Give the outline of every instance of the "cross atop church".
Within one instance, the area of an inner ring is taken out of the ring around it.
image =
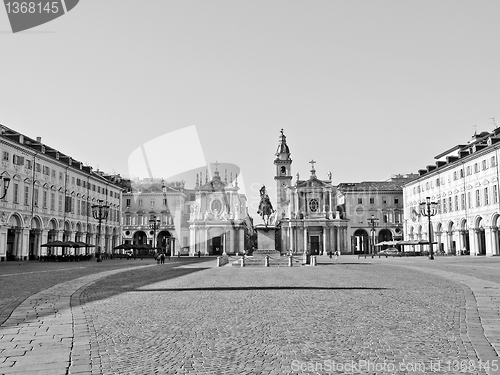
[[[309,162],[312,166],[311,172],[312,176],[315,176],[315,170],[314,165],[316,162],[316,160],[315,162],[312,158],[310,162]]]

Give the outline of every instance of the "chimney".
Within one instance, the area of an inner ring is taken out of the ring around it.
[[[36,139],[37,143],[41,143],[42,138],[41,137],[37,137]]]

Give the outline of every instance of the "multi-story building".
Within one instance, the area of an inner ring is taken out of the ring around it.
[[[372,245],[381,242],[402,240],[404,231],[403,224],[403,185],[416,178],[417,174],[396,175],[385,181],[368,181],[357,183],[340,183],[337,188],[337,203],[342,217],[348,220],[348,235],[351,240],[351,253],[371,253],[378,250]]]
[[[406,240],[427,240],[431,237],[432,242],[437,242],[437,251],[450,254],[500,255],[500,242],[499,237],[500,215],[498,150],[500,146],[500,127],[491,132],[484,132],[477,134],[466,144],[456,146],[436,156],[435,164],[429,165],[424,169],[419,170],[419,177],[405,185],[403,191]],[[429,235],[429,216],[421,214],[420,204],[426,202],[427,198],[436,205],[435,215],[430,217],[431,222]]]
[[[120,243],[121,197],[122,190],[119,184],[120,176],[110,176],[84,165],[70,156],[62,153],[42,143],[41,138],[32,139],[0,124],[0,151],[1,163],[0,176],[11,179],[6,195],[0,202],[0,260],[20,260],[37,259],[41,256],[52,254],[59,255],[65,252],[72,252],[72,248],[51,248],[41,247],[45,243],[57,240],[65,241],[82,242],[95,246],[100,243],[102,252],[110,252],[112,248]],[[98,221],[92,217],[91,207],[99,202],[110,207],[108,218],[101,223],[101,238],[98,239]],[[96,247],[76,249],[76,252],[96,252]]]
[[[248,247],[248,240],[252,231],[250,218],[247,211],[247,200],[244,194],[239,193],[238,180],[228,182],[227,176],[222,180],[216,165],[212,178],[208,180],[208,170],[205,175],[205,183],[203,183],[202,172],[196,174],[196,186],[190,190],[186,188],[184,182],[167,183],[159,179],[148,179],[133,181],[129,191],[123,194],[124,217],[123,236],[125,243],[137,245],[146,244],[150,245],[158,251],[173,255],[203,255],[242,254]]]

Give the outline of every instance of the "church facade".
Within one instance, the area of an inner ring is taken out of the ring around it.
[[[167,183],[161,180],[149,180],[133,181],[128,192],[123,194],[124,216],[123,235],[124,243],[138,245],[149,244],[158,251],[173,255],[226,255],[242,254],[248,246],[248,242],[252,231],[251,219],[247,213],[247,197],[239,192],[238,179],[228,182],[227,171],[225,177],[221,178],[216,162],[214,174],[209,180],[207,169],[204,182],[202,172],[196,174],[196,185],[192,188],[186,188],[184,182]]]
[[[274,162],[276,169],[275,177],[277,192],[276,223],[277,229],[277,247],[282,254],[291,252],[296,255],[304,254],[321,255],[337,251],[341,253],[349,252],[349,239],[347,235],[348,221],[340,217],[336,202],[336,187],[332,185],[331,172],[326,180],[319,179],[316,174],[315,162],[311,161],[312,168],[310,177],[301,180],[298,172],[293,179],[291,167],[292,163],[290,150],[282,129]]]

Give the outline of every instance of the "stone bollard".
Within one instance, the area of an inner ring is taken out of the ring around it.
[[[221,265],[221,257],[219,257],[221,256],[217,257],[217,267],[220,267]]]
[[[288,261],[288,266],[291,267],[292,267],[293,263],[293,256],[290,255]]]
[[[243,257],[240,259],[241,263],[241,267],[244,267],[245,265],[245,258]]]
[[[317,265],[317,261],[316,256],[311,256],[311,266],[315,266]]]
[[[270,256],[266,255],[264,261],[265,259],[264,264],[265,267],[269,267],[269,257]]]

